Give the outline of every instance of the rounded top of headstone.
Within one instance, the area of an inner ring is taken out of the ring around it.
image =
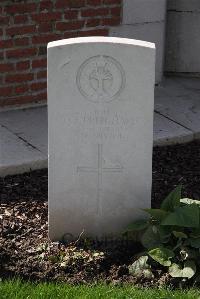
[[[65,39],[55,41],[48,43],[48,48],[57,47],[62,46],[75,44],[92,43],[103,43],[124,44],[137,46],[150,48],[155,49],[155,44],[153,43],[148,42],[139,40],[125,38],[113,37],[95,36],[91,36],[93,37],[81,37]]]

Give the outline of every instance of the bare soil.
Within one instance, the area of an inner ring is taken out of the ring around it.
[[[115,241],[117,242],[101,242],[84,239],[84,237],[76,242],[68,244],[51,242],[48,238],[47,211],[47,188],[48,178],[47,169],[34,171],[20,175],[8,176],[4,178],[0,178],[0,278],[20,277],[24,279],[29,279],[35,281],[62,281],[70,283],[92,283],[102,281],[118,284],[126,282],[143,285],[150,285],[175,284],[174,280],[166,274],[164,269],[154,271],[154,279],[150,280],[142,279],[138,280],[130,275],[128,271],[128,265],[132,263],[134,258],[135,253],[141,250],[140,245],[129,242]],[[167,194],[179,184],[183,184],[183,195],[195,199],[200,199],[200,141],[196,141],[188,144],[154,148],[153,165],[152,207],[159,207],[161,202]]]

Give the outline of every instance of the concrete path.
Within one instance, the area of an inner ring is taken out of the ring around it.
[[[21,173],[35,169],[39,169],[47,167],[48,152],[47,147],[48,140],[47,133],[47,107],[40,107],[23,110],[13,110],[0,113],[0,176],[11,174]],[[155,92],[154,137],[154,145],[160,146],[191,141],[200,137],[200,79],[170,78],[164,80],[161,86],[156,87]]]

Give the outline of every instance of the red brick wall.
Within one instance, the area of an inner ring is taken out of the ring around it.
[[[1,0],[0,3],[0,107],[16,105],[24,105],[32,103],[38,103],[46,101],[46,51],[47,43],[54,40],[73,37],[99,35],[108,35],[109,27],[118,25],[120,22],[122,0],[45,0],[41,1],[37,0],[13,0],[7,1]]]

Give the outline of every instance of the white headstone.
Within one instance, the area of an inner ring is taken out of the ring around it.
[[[141,217],[141,208],[150,207],[151,198],[152,162],[153,120],[155,65],[155,46],[151,43],[128,39],[104,37],[88,37],[56,41],[48,44],[48,109],[49,131],[49,235],[52,240],[59,240],[65,235],[71,235],[75,239],[84,231],[86,236],[96,237],[115,236],[133,220]]]

